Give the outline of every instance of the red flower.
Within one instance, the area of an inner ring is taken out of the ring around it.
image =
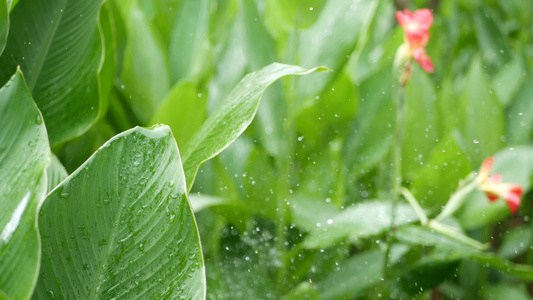
[[[477,179],[479,183],[479,189],[483,191],[491,202],[495,201],[500,198],[504,199],[511,212],[514,214],[520,205],[521,199],[523,191],[520,185],[509,183],[502,183],[502,178],[501,174],[497,174],[489,175],[494,161],[494,157],[491,157],[484,160],[483,162]]]
[[[431,10],[427,9],[419,9],[412,13],[407,8],[403,11],[396,11],[396,17],[398,22],[404,31],[409,51],[409,56],[414,58],[426,72],[431,73],[434,71],[434,65],[424,49],[430,39],[429,30],[433,22],[433,16]]]

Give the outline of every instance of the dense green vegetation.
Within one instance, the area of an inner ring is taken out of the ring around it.
[[[533,171],[533,2],[526,0],[442,0],[438,1],[334,0],[72,0],[52,1],[0,0],[0,159],[0,299],[160,299],[529,299],[533,294],[533,204],[530,190]],[[416,48],[408,29],[397,25],[396,11],[430,8],[434,18],[426,41]],[[435,67],[422,63],[415,49],[424,49]],[[484,192],[503,198],[492,203]],[[515,213],[516,197],[522,198]]]

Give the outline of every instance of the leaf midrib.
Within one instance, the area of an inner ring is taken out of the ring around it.
[[[68,0],[63,0],[59,6],[59,11],[57,11],[51,27],[48,31],[40,51],[38,52],[33,70],[33,76],[28,77],[28,84],[29,88],[32,93],[41,72],[46,58],[49,51],[51,47],[53,39],[54,38],[62,18],[63,13],[66,8]]]

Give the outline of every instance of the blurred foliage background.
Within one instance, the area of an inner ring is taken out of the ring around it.
[[[276,61],[308,67],[323,65],[331,72],[287,78],[271,86],[264,95],[253,123],[236,142],[200,169],[190,195],[200,230],[208,278],[208,299],[365,299],[384,298],[407,299],[529,299],[533,294],[532,195],[526,192],[519,212],[512,217],[502,201],[490,205],[481,192],[472,193],[464,208],[449,223],[478,241],[490,244],[490,250],[481,252],[418,225],[416,216],[404,202],[399,206],[391,258],[392,268],[383,276],[383,251],[390,218],[390,153],[393,116],[391,64],[404,36],[394,17],[395,10],[429,7],[435,15],[427,52],[436,65],[434,74],[427,75],[416,65],[407,88],[408,111],[403,149],[403,185],[410,189],[430,215],[435,215],[467,174],[478,169],[482,160],[496,153],[495,172],[502,173],[506,182],[519,183],[529,192],[533,167],[533,74],[533,1],[526,0],[440,0],[425,1],[327,0],[110,0],[105,3],[99,17],[109,26],[101,28],[113,79],[99,121],[79,138],[55,145],[54,151],[70,173],[111,136],[137,125],[148,126],[158,123],[169,124],[181,147],[230,93],[244,75]]]

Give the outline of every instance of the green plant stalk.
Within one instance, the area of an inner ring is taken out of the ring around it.
[[[487,250],[490,245],[481,243],[463,234],[454,228],[450,226],[443,224],[436,220],[430,220],[428,223],[428,227],[440,233],[458,241],[462,243],[473,247],[479,250]]]
[[[423,210],[415,198],[409,190],[403,187],[401,189],[401,193],[411,206],[417,215],[422,225],[426,225],[428,223],[428,219]]]
[[[295,150],[296,129],[295,128],[295,98],[290,95],[287,100],[287,114],[283,124],[283,135],[285,142],[281,144],[280,155],[277,161],[278,170],[279,172],[276,189],[277,200],[276,211],[277,215],[276,221],[277,253],[278,267],[276,271],[276,288],[279,295],[282,295],[285,291],[285,279],[287,275],[287,256],[285,252],[286,248],[286,239],[285,226],[289,218],[288,201],[290,185],[290,180],[292,160],[292,154]],[[288,78],[290,90],[294,90],[293,85],[294,81]]]
[[[473,177],[466,185],[455,192],[451,197],[441,212],[434,220],[440,221],[450,216],[458,209],[459,209],[463,202],[463,199],[479,185],[477,178]],[[472,175],[466,178],[468,180]]]
[[[393,161],[392,184],[392,196],[391,219],[390,227],[387,233],[387,240],[383,268],[383,277],[386,277],[389,260],[390,252],[392,245],[392,238],[391,233],[394,229],[397,204],[398,204],[401,192],[402,173],[401,166],[401,158],[402,154],[401,151],[405,121],[406,112],[405,97],[405,86],[399,86],[394,89],[395,103],[395,110],[396,110],[394,127],[392,157]],[[398,80],[394,80],[395,84],[397,84]]]

